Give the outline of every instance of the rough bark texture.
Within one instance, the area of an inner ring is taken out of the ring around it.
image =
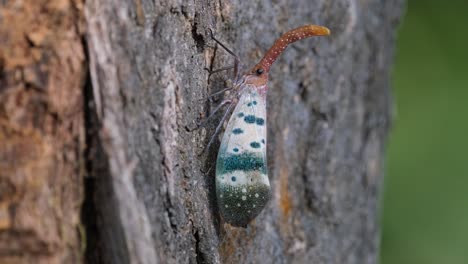
[[[80,261],[79,215],[84,173],[85,199],[82,208],[87,262],[94,263],[376,263],[379,243],[378,204],[383,172],[383,150],[391,116],[391,100],[389,82],[395,36],[403,1],[314,0],[242,1],[184,1],[114,0],[87,1],[81,10],[80,1],[55,0],[51,1],[1,1],[0,56],[1,73],[0,104],[0,260],[24,261],[32,255],[60,262]],[[221,220],[216,207],[214,181],[216,146],[199,155],[214,131],[217,121],[204,128],[191,133],[186,129],[207,115],[214,105],[207,102],[206,96],[224,87],[228,73],[217,74],[209,80],[205,67],[215,69],[232,63],[232,59],[209,38],[209,28],[240,56],[246,69],[258,62],[264,52],[280,34],[292,28],[309,23],[324,25],[331,29],[332,36],[301,41],[290,47],[274,65],[270,75],[268,102],[268,149],[269,175],[273,190],[272,200],[258,218],[245,229],[232,227]],[[82,42],[79,27],[83,11],[87,38]],[[20,25],[14,30],[7,28],[6,13]],[[32,24],[48,32],[48,39],[33,33]],[[15,14],[18,3],[36,8]],[[43,12],[49,25],[39,21]],[[83,131],[86,131],[86,151],[83,142]],[[38,8],[57,4],[56,9]]]
[[[82,1],[62,0],[37,0],[33,1],[0,1],[0,263],[72,263],[81,262],[82,256],[80,232],[80,210],[82,201],[84,166],[84,135],[82,90],[86,74],[85,54],[82,41],[83,5]]]

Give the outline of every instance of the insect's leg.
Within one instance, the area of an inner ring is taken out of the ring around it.
[[[212,30],[210,29],[209,28],[211,38],[224,49],[230,54],[237,59],[238,59],[238,56],[232,51],[228,48],[220,41],[216,38],[215,38]]]
[[[224,100],[212,111],[208,117],[207,117],[201,122],[197,124],[198,128],[202,127],[206,125],[210,119],[212,119],[219,110],[225,105],[232,102],[232,100],[227,99],[229,100]]]
[[[208,100],[212,101],[211,99],[216,96],[225,92],[233,89],[235,87],[229,87],[225,88],[219,91],[213,93],[202,99],[201,100],[205,101],[205,100],[209,99]]]
[[[220,132],[222,126],[229,115],[230,111],[231,113],[232,108],[235,104],[231,102],[231,103],[228,107],[221,120],[216,128],[214,133],[211,137],[210,140],[206,146],[200,154],[200,155],[204,153],[207,149],[208,150],[219,132]]]
[[[208,71],[209,75],[210,76],[215,73],[216,73],[227,70],[231,69],[235,67],[235,65],[228,65],[230,66],[226,66],[215,70],[211,70],[207,68],[203,68],[207,71]]]
[[[223,88],[222,90],[215,92],[207,96],[200,99],[199,100],[199,101],[203,101],[210,100],[208,101],[213,102],[212,98],[225,92],[233,89],[235,87],[226,87],[228,88]]]
[[[197,122],[196,127],[192,129],[189,129],[189,132],[191,132],[204,126],[208,123],[208,121],[212,119],[219,110],[225,105],[229,103],[232,103],[232,100],[223,100],[210,114],[209,116],[202,120],[204,121],[200,122]]]
[[[205,67],[204,69],[208,72],[208,83],[212,74],[213,74],[227,70],[229,70],[236,67],[234,66],[236,65],[228,65],[230,66],[226,66],[215,70],[211,70]]]
[[[210,29],[209,29],[211,37],[214,41],[218,44],[231,55],[233,56],[235,60],[234,63],[233,67],[234,69],[234,79],[237,80],[238,76],[240,59],[239,58],[235,53],[228,48],[220,41],[216,38],[215,38],[212,30]]]

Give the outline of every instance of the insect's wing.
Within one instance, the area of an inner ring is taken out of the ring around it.
[[[246,88],[243,92],[235,109],[229,121],[223,137],[217,159],[216,174],[216,190],[219,209],[225,221],[237,226],[244,226],[259,214],[269,199],[270,195],[270,186],[267,173],[266,152],[266,97],[259,94],[257,90]]]

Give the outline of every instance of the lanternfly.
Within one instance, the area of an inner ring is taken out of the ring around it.
[[[236,55],[215,38],[211,37],[228,52],[236,58],[234,66],[221,69],[212,73],[227,69],[234,68],[234,79],[233,92],[214,110],[212,115],[223,106],[228,105],[226,112],[216,130],[215,135],[217,134],[234,106],[235,108],[230,118],[223,136],[218,154],[216,168],[216,193],[219,210],[224,220],[234,226],[245,226],[261,212],[270,198],[270,185],[267,173],[266,150],[267,139],[266,118],[266,99],[268,75],[271,66],[277,58],[289,44],[308,37],[330,35],[330,30],[324,27],[313,25],[307,25],[289,31],[282,35],[266,53],[259,63],[246,73],[241,76],[238,71],[239,60]],[[208,147],[213,141],[214,135],[208,143]]]

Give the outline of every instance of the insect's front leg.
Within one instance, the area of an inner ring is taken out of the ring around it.
[[[200,154],[200,155],[204,153],[205,151],[209,149],[214,140],[220,131],[226,120],[230,115],[230,114],[233,109],[233,108],[237,103],[237,97],[235,100],[231,100],[231,102],[228,107],[219,123],[210,139],[210,140],[206,146]]]
[[[190,132],[191,132],[205,126],[216,114],[224,105],[233,103],[231,99],[227,99],[225,100],[224,100],[210,113],[208,117],[204,118],[201,122],[197,122],[196,127],[191,129],[189,127],[188,130]]]
[[[212,102],[212,98],[225,92],[228,91],[232,90],[234,87],[233,85],[232,87],[228,87],[216,92],[215,92],[211,94],[207,97],[202,100],[207,100],[207,99],[211,101],[209,102]]]
[[[227,52],[234,57],[234,65],[227,67],[230,67],[234,68],[233,77],[234,77],[233,79],[237,81],[238,79],[240,59],[239,58],[233,51],[228,48],[220,41],[215,37],[212,30],[210,29],[209,28],[211,38]],[[220,70],[220,72],[222,68],[223,69],[222,67]],[[226,69],[225,69],[223,70],[228,70]]]
[[[208,82],[210,79],[211,75],[216,73],[221,72],[223,71],[232,69],[236,67],[235,65],[228,65],[230,66],[226,66],[215,70],[211,70],[205,67],[204,69],[208,72]]]

